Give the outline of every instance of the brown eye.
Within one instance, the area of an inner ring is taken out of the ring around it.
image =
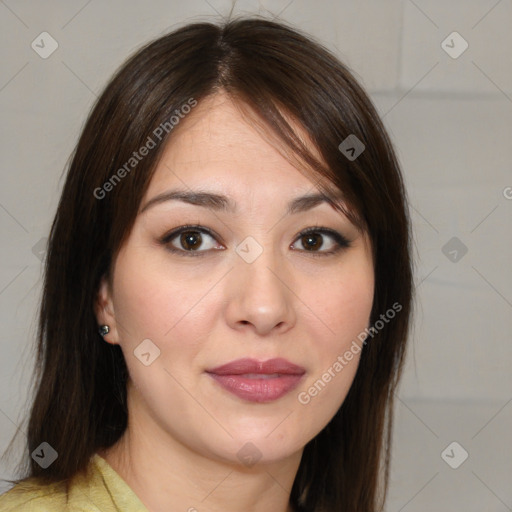
[[[189,231],[181,233],[180,238],[180,242],[182,246],[186,250],[196,250],[200,246],[202,242],[202,238],[201,233],[192,231]]]
[[[310,228],[300,233],[297,238],[295,243],[290,247],[295,248],[294,245],[298,243],[303,247],[298,247],[299,250],[303,252],[308,252],[315,256],[326,256],[337,253],[341,249],[350,247],[351,243],[340,233],[329,228],[323,228],[317,227],[315,228]]]
[[[323,244],[323,242],[322,237],[318,234],[306,234],[308,235],[304,235],[301,239],[303,247],[307,250],[316,250],[321,248]]]
[[[213,250],[223,249],[223,245],[217,242],[217,237],[206,228],[200,226],[190,225],[186,225],[180,227],[165,235],[160,239],[160,243],[166,247],[170,252],[187,256],[201,256],[206,254]]]

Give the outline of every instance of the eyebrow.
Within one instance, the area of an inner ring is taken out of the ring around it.
[[[198,206],[209,208],[213,210],[236,214],[237,210],[236,203],[226,196],[210,192],[192,191],[178,189],[174,189],[160,194],[147,201],[140,211],[142,213],[154,206],[169,201],[179,201]],[[310,210],[323,203],[329,203],[334,209],[337,203],[342,200],[342,196],[334,197],[330,197],[321,193],[316,193],[312,194],[307,194],[293,199],[287,204],[286,214],[294,214]]]

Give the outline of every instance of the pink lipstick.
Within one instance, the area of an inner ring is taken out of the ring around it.
[[[242,399],[254,402],[263,403],[277,400],[295,388],[305,373],[305,369],[282,358],[277,358],[264,361],[260,361],[245,358],[236,360],[206,371],[209,375],[225,389]]]

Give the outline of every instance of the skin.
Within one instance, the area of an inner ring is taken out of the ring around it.
[[[106,278],[102,281],[95,306],[98,323],[111,326],[105,341],[121,346],[129,371],[128,394],[129,425],[124,435],[110,450],[99,452],[138,495],[150,512],[189,511],[290,512],[289,496],[305,444],[323,429],[343,402],[358,368],[359,353],[306,405],[297,398],[325,373],[368,325],[373,298],[374,280],[370,242],[347,218],[325,202],[306,212],[285,215],[286,204],[297,196],[318,191],[315,178],[297,170],[274,144],[221,92],[200,103],[172,133],[140,208],[160,193],[179,187],[206,190],[228,196],[239,208],[236,214],[174,200],[156,204],[139,213],[129,237],[114,260],[111,288]],[[298,388],[270,403],[254,403],[242,399],[221,388],[204,370],[244,357],[260,360],[283,357],[307,370]],[[218,237],[202,234],[201,256],[188,256],[178,234],[167,246],[158,241],[167,233],[187,223],[210,227]],[[311,226],[324,226],[342,233],[351,243],[332,255],[315,255],[338,247],[330,235],[316,234],[314,251],[306,251],[308,240],[298,234]],[[250,264],[234,250],[248,235],[256,240],[263,252]],[[147,367],[133,353],[144,339],[149,339],[160,349],[160,355]],[[262,456],[255,465],[245,465],[236,454],[249,440]],[[171,253],[167,247],[173,247],[182,253]]]

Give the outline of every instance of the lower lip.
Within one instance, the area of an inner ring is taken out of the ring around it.
[[[209,373],[209,375],[219,383],[222,387],[240,398],[248,401],[262,403],[274,401],[280,398],[295,388],[304,375],[283,375],[272,378],[250,378],[239,375],[220,375]]]

